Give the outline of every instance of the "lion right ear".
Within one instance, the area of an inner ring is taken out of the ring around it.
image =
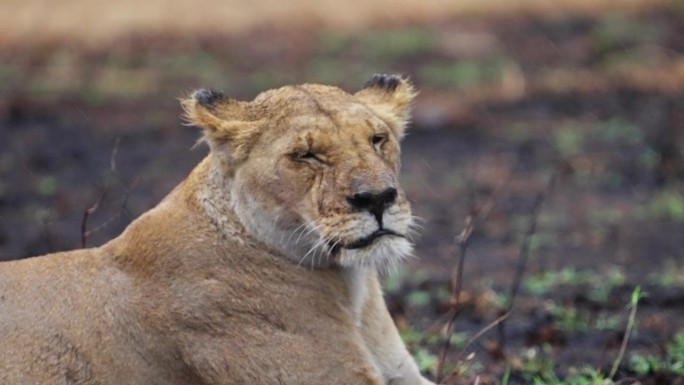
[[[397,75],[376,74],[365,84],[363,88],[354,95],[358,99],[363,102],[380,117],[391,126],[399,138],[403,137],[407,125],[410,119],[410,115],[411,103],[417,94],[411,84],[407,79]]]
[[[202,128],[204,133],[202,139],[208,142],[212,151],[217,152],[229,152],[232,160],[240,160],[245,158],[251,146],[261,130],[261,121],[252,119],[248,109],[248,103],[234,100],[226,97],[222,93],[204,89],[197,90],[188,98],[182,100],[181,104],[184,110],[184,117],[188,123]]]

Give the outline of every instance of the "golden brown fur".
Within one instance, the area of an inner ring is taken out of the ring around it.
[[[183,102],[190,123],[202,127],[212,151],[179,186],[156,207],[133,222],[120,236],[99,248],[73,251],[0,264],[0,384],[430,384],[420,374],[398,335],[384,304],[377,274],[411,252],[406,236],[411,224],[410,208],[396,180],[399,167],[399,141],[404,131],[413,90],[405,80],[386,75],[374,77],[365,88],[353,96],[333,87],[314,85],[293,86],[265,92],[251,102],[238,102],[202,89]]]

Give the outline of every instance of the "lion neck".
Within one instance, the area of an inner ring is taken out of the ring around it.
[[[198,164],[186,180],[184,188],[186,199],[198,207],[204,216],[229,240],[243,244],[248,234],[235,212],[233,198],[231,194],[234,178],[234,171],[229,169],[221,160],[211,153]]]

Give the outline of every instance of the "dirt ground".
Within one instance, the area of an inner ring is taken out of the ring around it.
[[[377,9],[368,12],[384,22],[373,28],[368,21],[348,28],[319,17],[315,23],[253,23],[216,33],[179,34],[165,27],[129,33],[97,32],[98,41],[74,42],[66,26],[49,39],[24,34],[24,26],[5,33],[0,46],[0,260],[22,258],[59,250],[99,245],[122,231],[131,220],[155,205],[207,152],[203,147],[191,149],[198,136],[195,128],[181,125],[178,97],[198,87],[213,87],[239,98],[250,98],[263,89],[295,82],[324,82],[355,90],[374,72],[399,72],[410,76],[421,91],[411,132],[404,141],[402,182],[423,225],[414,261],[386,281],[388,305],[422,368],[434,378],[444,343],[442,334],[452,311],[458,311],[444,370],[451,384],[563,384],[588,367],[606,375],[617,358],[631,312],[627,307],[637,285],[647,295],[638,302],[635,327],[615,378],[622,384],[684,384],[684,92],[684,5],[676,2],[631,2],[634,7],[582,6],[563,12],[532,12],[534,1],[526,7],[510,12],[445,12],[431,11],[384,15]],[[459,301],[454,303],[450,281],[461,252],[457,239],[469,216],[476,219],[465,250]],[[509,306],[513,310],[503,323],[494,322]]]

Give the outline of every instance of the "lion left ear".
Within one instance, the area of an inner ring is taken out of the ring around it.
[[[412,85],[407,79],[398,75],[376,74],[354,96],[364,103],[389,124],[399,138],[403,137],[410,118],[411,103],[417,94]]]
[[[203,129],[203,136],[202,140],[207,141],[212,151],[224,159],[232,161],[239,161],[245,158],[254,139],[262,129],[262,122],[252,117],[249,111],[249,103],[235,100],[225,97],[222,93],[209,90],[201,89],[193,93],[191,97],[180,101],[185,112],[184,117],[191,124]]]

